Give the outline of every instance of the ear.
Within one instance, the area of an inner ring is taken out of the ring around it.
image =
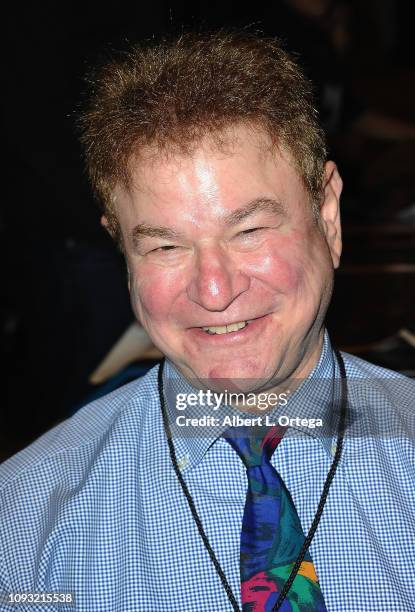
[[[333,267],[337,269],[339,265],[342,248],[340,212],[340,196],[342,191],[343,183],[335,163],[329,160],[325,165],[324,176],[324,195],[320,210],[320,222],[329,248],[333,263]]]
[[[102,227],[107,231],[111,238],[117,242],[117,230],[113,220],[104,215],[102,215],[100,221]]]
[[[102,215],[100,220],[101,226],[105,228],[105,230],[111,234],[110,224],[107,217],[104,215]]]

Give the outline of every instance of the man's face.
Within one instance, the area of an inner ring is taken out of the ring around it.
[[[133,173],[133,185],[129,191],[116,190],[115,204],[124,242],[129,271],[131,300],[135,314],[156,345],[176,366],[188,380],[197,380],[216,388],[231,388],[232,382],[245,391],[270,388],[272,378],[284,379],[291,375],[305,375],[317,361],[322,343],[322,325],[332,288],[333,266],[337,266],[340,251],[339,224],[337,213],[338,196],[330,184],[342,185],[334,164],[327,166],[328,185],[322,211],[323,219],[318,225],[312,213],[309,196],[288,156],[266,147],[266,137],[259,132],[255,137],[246,127],[238,127],[226,152],[219,150],[208,138],[189,156],[154,156],[138,164]]]

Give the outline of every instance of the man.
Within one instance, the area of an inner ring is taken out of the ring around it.
[[[327,160],[323,135],[316,121],[310,85],[277,42],[245,34],[187,36],[147,48],[137,48],[117,62],[105,66],[95,78],[91,103],[82,120],[83,138],[91,181],[104,206],[103,223],[126,255],[132,309],[167,361],[142,378],[83,408],[1,467],[1,585],[4,601],[14,593],[73,594],[77,610],[201,611],[248,610],[410,611],[415,600],[413,534],[415,519],[413,417],[414,386],[411,380],[334,351],[323,325],[341,252],[339,204],[342,182],[335,164]]]

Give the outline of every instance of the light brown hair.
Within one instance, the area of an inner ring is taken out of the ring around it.
[[[117,59],[112,60],[88,77],[92,92],[89,99],[89,105],[80,118],[81,136],[90,181],[107,217],[111,234],[120,241],[118,222],[114,210],[112,194],[116,185],[128,187],[130,176],[130,163],[147,145],[162,150],[188,150],[208,134],[219,134],[225,129],[242,122],[264,130],[274,144],[288,150],[310,195],[314,211],[319,210],[326,150],[324,135],[318,123],[311,85],[294,61],[277,40],[243,32],[219,32],[209,34],[185,34],[176,39],[147,45],[137,45]]]

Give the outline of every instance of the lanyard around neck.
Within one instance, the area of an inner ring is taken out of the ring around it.
[[[341,375],[341,402],[337,436],[337,442],[335,455],[324,484],[322,494],[312,523],[299,554],[290,574],[281,591],[278,600],[273,608],[272,612],[277,612],[280,608],[296,576],[316,531],[326,502],[327,496],[341,456],[347,412],[347,402],[348,398],[346,370],[342,356],[338,350],[334,349]],[[235,612],[241,612],[238,604],[221,566],[210,544],[195,506],[194,501],[186,484],[178,464],[166,410],[163,387],[163,371],[165,359],[163,359],[158,370],[158,385],[159,397],[163,418],[163,422],[173,466],[178,479],[188,503],[194,520],[206,549],[220,578],[229,600]]]

